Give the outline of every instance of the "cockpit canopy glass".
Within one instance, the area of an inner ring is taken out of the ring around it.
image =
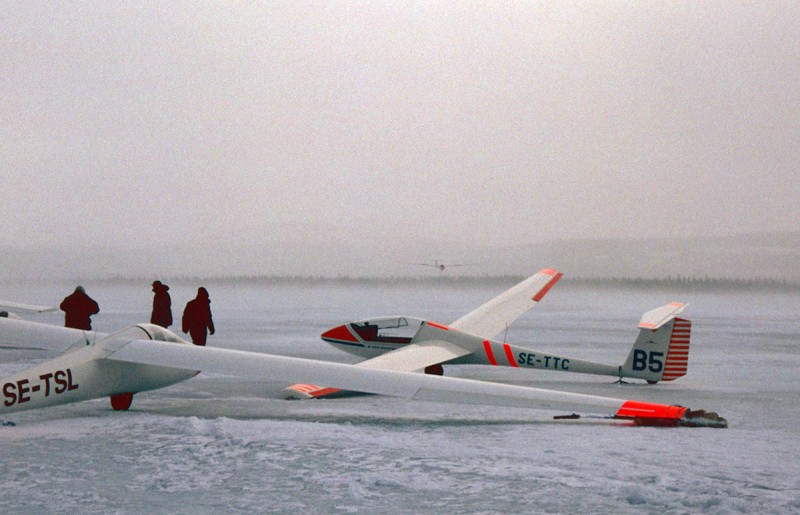
[[[358,335],[365,341],[377,341],[399,343],[409,343],[419,330],[423,320],[406,317],[388,317],[384,318],[375,318],[352,323],[351,326]]]

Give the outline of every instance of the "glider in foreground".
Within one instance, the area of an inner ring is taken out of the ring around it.
[[[0,380],[0,415],[25,410],[65,404],[109,396],[114,410],[128,410],[135,394],[164,387],[192,378],[201,371],[212,372],[247,378],[281,381],[300,376],[339,388],[418,400],[597,413],[643,425],[727,427],[727,422],[713,413],[693,411],[681,406],[658,404],[416,373],[360,367],[352,365],[242,351],[194,346],[168,330],[151,324],[140,324],[110,335],[51,326],[20,320],[0,318],[0,348],[41,348],[64,351],[61,355]]]
[[[605,375],[619,378],[637,378],[652,383],[674,380],[687,374],[691,321],[676,317],[687,305],[675,302],[645,313],[639,324],[639,333],[623,365],[613,365],[572,358],[493,340],[522,315],[539,302],[563,275],[555,269],[543,269],[448,326],[411,317],[390,317],[365,320],[335,327],[321,334],[322,339],[336,348],[367,359],[355,365],[359,367],[411,372],[419,371],[441,376],[443,364],[475,364]],[[312,384],[295,384],[283,390],[286,397],[300,399],[317,398],[339,393],[339,389]]]

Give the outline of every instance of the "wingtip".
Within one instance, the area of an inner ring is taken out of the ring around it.
[[[286,399],[295,400],[300,400],[320,398],[341,392],[341,390],[336,388],[326,387],[309,384],[296,384],[283,389],[282,392]]]
[[[531,299],[535,302],[539,302],[559,280],[563,275],[562,273],[554,269],[543,269],[540,273],[549,275],[553,278],[535,294]]]
[[[695,427],[728,428],[728,421],[716,413],[703,410],[694,410],[678,405],[668,405],[629,400],[624,402],[613,418],[630,419],[637,425],[667,427]]]

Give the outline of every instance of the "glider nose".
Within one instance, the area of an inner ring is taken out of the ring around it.
[[[340,341],[357,343],[358,339],[354,336],[346,324],[344,325],[337,326],[322,333],[321,338],[326,341],[331,342],[335,342]]]

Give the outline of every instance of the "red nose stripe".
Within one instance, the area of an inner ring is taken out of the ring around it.
[[[342,325],[331,329],[322,334],[320,338],[327,340],[334,340],[358,343],[359,341],[349,330],[346,325]]]

